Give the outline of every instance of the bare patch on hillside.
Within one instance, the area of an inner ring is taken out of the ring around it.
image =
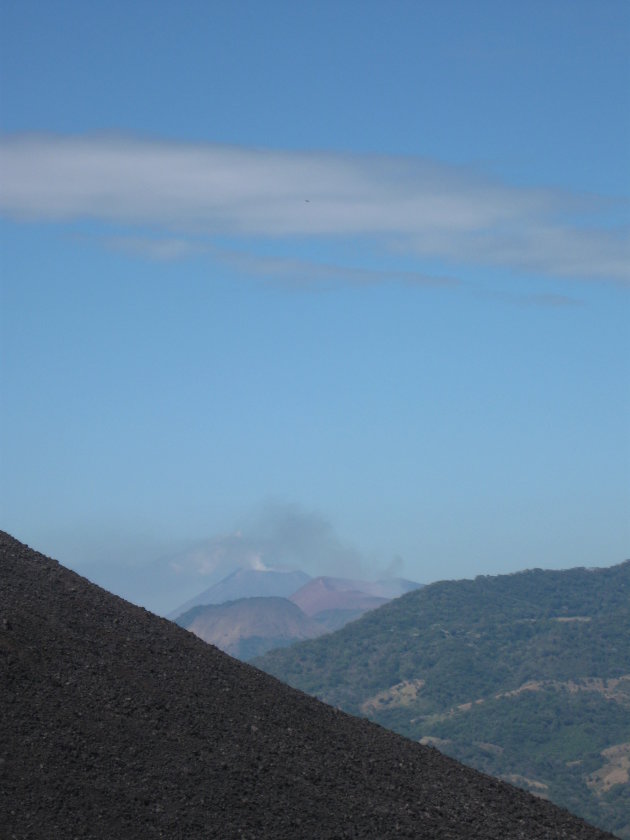
[[[526,776],[521,776],[517,773],[510,773],[506,776],[500,776],[501,779],[517,787],[523,788],[527,791],[540,799],[549,799],[549,795],[548,791],[549,787],[544,782],[540,782],[535,779],[530,779]]]
[[[510,774],[500,777],[503,779],[519,787],[524,788],[536,796],[543,798],[547,798],[548,785],[540,781],[517,774]]]
[[[443,739],[438,737],[430,736],[425,736],[419,740],[420,745],[421,744],[435,747],[439,749],[452,743],[451,739]]]
[[[484,698],[481,698],[474,701],[461,704],[457,706],[457,709],[461,711],[468,711],[474,706],[472,705],[477,705],[481,704],[485,702]]]
[[[545,687],[545,683],[542,681],[535,681],[531,680],[523,684],[516,689],[506,692],[500,693],[494,696],[496,700],[505,697],[509,697],[516,696],[527,691],[540,691]]]
[[[361,711],[365,714],[380,711],[387,708],[410,706],[414,702],[425,683],[424,679],[415,679],[401,682],[372,696],[364,701],[361,706]]]
[[[531,680],[512,690],[493,695],[491,699],[498,700],[515,697],[525,692],[537,692],[547,690],[565,690],[573,694],[581,692],[592,692],[600,694],[606,699],[615,701],[626,706],[630,704],[630,673],[617,678],[606,679],[596,678],[583,678],[576,680],[561,681],[549,680]],[[427,722],[432,723],[447,719],[460,712],[469,712],[476,706],[483,704],[487,698],[478,698],[474,700],[459,704],[443,713],[439,713],[426,717]],[[366,705],[382,695],[378,694],[366,701]],[[382,709],[383,705],[369,707],[374,709],[378,708]],[[382,692],[383,696],[389,692]],[[401,702],[399,705],[408,705]]]
[[[605,699],[612,700],[622,703],[627,702],[630,698],[630,674],[615,678],[606,679],[596,678],[583,678],[565,681],[547,680],[532,680],[525,683],[513,690],[494,695],[494,699],[499,699],[516,696],[527,691],[540,691],[549,689],[560,690],[566,690],[573,694],[581,692],[593,692],[601,694]],[[457,707],[461,709],[470,708],[471,704],[464,704]]]
[[[504,751],[503,747],[489,742],[473,741],[474,745],[485,752],[494,755],[501,755]]]
[[[607,699],[622,703],[626,703],[630,702],[630,675],[624,675],[618,678],[603,679],[597,678],[585,678],[575,681],[569,681],[560,685],[565,687],[572,693],[576,693],[582,691],[591,691],[599,693]]]
[[[617,784],[627,784],[630,780],[630,742],[612,746],[602,751],[601,754],[605,760],[604,765],[586,778],[587,785],[599,795],[605,793]]]

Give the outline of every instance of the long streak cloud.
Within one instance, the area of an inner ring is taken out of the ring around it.
[[[626,282],[630,279],[630,249],[627,228],[610,221],[627,212],[627,202],[555,189],[514,186],[467,168],[413,158],[269,150],[106,137],[52,137],[44,135],[16,135],[0,139],[0,212],[14,220],[68,221],[86,219],[130,228],[130,235],[143,226],[157,227],[165,238],[175,236],[183,254],[187,237],[211,241],[213,237],[336,238],[365,236],[381,240],[384,247],[450,263],[496,266],[553,276]]]

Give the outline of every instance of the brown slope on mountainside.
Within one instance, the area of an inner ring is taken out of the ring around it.
[[[209,605],[194,608],[178,618],[178,624],[205,641],[215,645],[225,652],[242,659],[252,658],[274,648],[285,646],[294,642],[316,637],[325,633],[325,628],[303,613],[299,607],[286,598],[276,597],[251,597],[216,605]]]
[[[290,600],[302,609],[307,616],[314,616],[327,610],[355,610],[366,611],[377,608],[387,602],[390,598],[374,595],[361,588],[363,582],[326,577],[319,577],[307,583],[290,596]],[[371,584],[365,583],[367,588]]]
[[[0,818],[6,838],[170,838],[279,838],[451,838],[496,840],[593,840],[610,836],[546,802],[471,770],[433,750],[324,705],[231,658],[182,629],[112,595],[0,532]]]

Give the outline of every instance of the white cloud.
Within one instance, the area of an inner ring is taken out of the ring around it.
[[[395,282],[421,286],[458,286],[460,281],[454,277],[443,275],[433,275],[410,271],[391,271],[313,262],[288,258],[255,256],[246,253],[236,252],[218,251],[217,255],[223,261],[244,272],[269,278],[278,284],[286,283],[295,286],[324,288],[329,284],[368,285],[381,284],[385,282]]]
[[[209,249],[200,243],[180,237],[176,238],[170,237],[156,238],[128,236],[118,236],[114,237],[107,237],[105,241],[108,248],[133,255],[158,261],[166,261],[177,260],[203,253]]]
[[[178,257],[206,247],[198,240],[222,236],[291,238],[368,237],[381,240],[384,247],[395,247],[453,264],[491,265],[554,276],[627,281],[630,277],[630,250],[628,233],[610,228],[607,219],[619,209],[612,200],[555,189],[537,189],[506,184],[468,169],[414,158],[266,150],[104,137],[54,137],[36,135],[4,137],[0,142],[1,212],[14,219],[59,221],[90,218],[103,223],[131,226],[130,238],[122,237],[117,244],[164,259]],[[135,236],[133,230],[150,225],[160,230],[165,242]]]

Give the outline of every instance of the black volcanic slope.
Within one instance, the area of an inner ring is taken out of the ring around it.
[[[4,838],[73,838],[194,840],[198,838],[291,838],[446,838],[582,840],[611,837],[545,801],[466,768],[436,751],[330,708],[223,654],[181,628],[111,595],[0,531],[0,835]]]

